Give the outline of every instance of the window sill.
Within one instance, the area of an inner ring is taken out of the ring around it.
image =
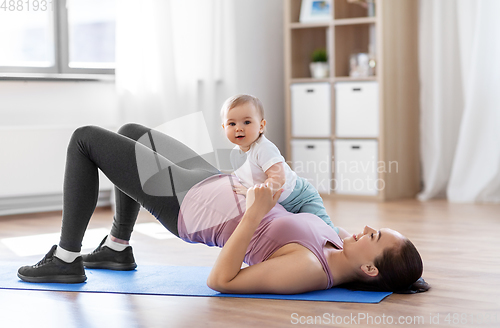
[[[111,82],[115,81],[115,74],[67,74],[45,73],[0,73],[0,81],[10,80],[31,81],[92,81]]]

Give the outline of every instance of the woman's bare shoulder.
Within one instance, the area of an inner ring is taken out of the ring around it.
[[[287,259],[287,262],[292,262],[296,264],[295,268],[298,270],[303,270],[309,275],[314,275],[320,280],[324,280],[326,286],[328,279],[326,273],[323,268],[321,263],[314,253],[304,246],[297,243],[292,243],[284,245],[280,248],[267,259],[272,259],[280,257]]]
[[[321,263],[314,253],[302,245],[294,244],[300,247],[294,247],[294,250],[283,256],[284,260],[292,266],[296,274],[303,277],[309,281],[309,290],[318,290],[326,288],[328,284],[328,277],[326,272],[325,272]]]

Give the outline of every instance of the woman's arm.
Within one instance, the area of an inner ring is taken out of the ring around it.
[[[209,287],[223,293],[262,293],[285,294],[294,294],[317,290],[325,289],[328,282],[327,276],[323,269],[321,264],[314,254],[306,248],[294,251],[239,270],[238,274],[230,281],[223,282],[209,280],[207,283]]]
[[[255,231],[263,218],[275,205],[282,191],[278,191],[273,197],[271,188],[261,185],[248,189],[246,201],[247,209],[238,225],[222,249],[208,277],[207,283],[212,289],[212,286],[223,286],[231,281],[240,273],[245,254],[251,239]]]

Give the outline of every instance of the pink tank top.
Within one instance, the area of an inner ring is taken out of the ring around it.
[[[239,223],[245,210],[245,197],[234,193],[231,184],[237,182],[237,178],[229,175],[214,175],[204,180],[191,188],[186,195],[181,205],[178,220],[178,230],[180,238],[191,243],[203,243],[209,246],[223,247]],[[333,287],[333,280],[323,249],[327,242],[331,242],[337,249],[342,249],[343,243],[339,236],[319,218],[313,214],[305,213],[293,214],[286,211],[281,205],[277,204],[263,219],[252,237],[246,252],[244,262],[251,265],[264,261],[282,246],[291,243],[297,243],[309,249],[319,260],[328,278],[328,284],[327,289]]]

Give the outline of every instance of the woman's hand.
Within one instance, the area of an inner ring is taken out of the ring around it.
[[[252,212],[256,217],[260,217],[262,219],[264,215],[268,213],[275,205],[282,193],[283,189],[278,190],[273,196],[273,191],[269,185],[265,184],[257,185],[252,187],[247,190],[246,203],[246,210]]]

